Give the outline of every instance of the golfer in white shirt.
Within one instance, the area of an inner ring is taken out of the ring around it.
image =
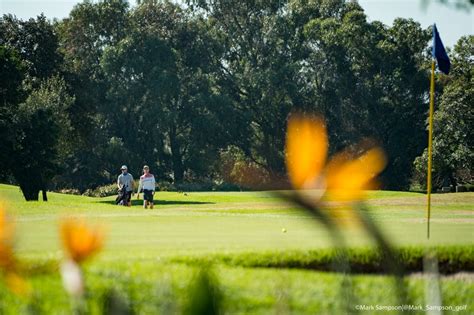
[[[154,205],[153,201],[153,197],[155,192],[155,180],[154,175],[149,172],[149,168],[146,164],[143,168],[143,173],[144,173],[141,177],[140,175],[139,185],[137,193],[137,199],[139,199],[139,195],[142,189],[143,189],[144,197],[143,207],[146,209],[148,205],[152,210]]]

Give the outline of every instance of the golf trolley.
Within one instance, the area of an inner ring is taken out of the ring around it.
[[[127,187],[128,186],[124,185],[118,190],[118,195],[116,198],[116,203],[117,205],[128,206],[129,199],[128,201]]]

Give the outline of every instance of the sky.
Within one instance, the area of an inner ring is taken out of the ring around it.
[[[474,8],[469,11],[456,9],[450,6],[440,4],[435,1],[411,0],[359,0],[359,2],[364,9],[368,17],[369,21],[380,21],[387,25],[392,25],[393,20],[398,17],[411,18],[420,23],[424,29],[435,22],[445,45],[451,47],[455,44],[460,37],[464,35],[473,35],[474,31]],[[46,17],[51,19],[56,18],[60,19],[67,16],[75,4],[82,1],[74,0],[0,0],[0,14],[10,13],[15,15],[21,19],[27,19],[38,15],[44,13]],[[134,4],[136,0],[129,0],[130,3]]]

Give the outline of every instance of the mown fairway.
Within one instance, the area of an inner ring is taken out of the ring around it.
[[[330,246],[330,241],[323,227],[315,223],[304,213],[297,210],[293,205],[282,202],[274,194],[265,192],[199,192],[184,194],[173,192],[158,192],[155,197],[157,204],[153,210],[145,210],[140,206],[141,201],[133,200],[134,206],[130,208],[117,206],[113,203],[114,198],[93,198],[49,193],[49,202],[24,202],[18,187],[0,185],[0,196],[8,201],[8,211],[16,216],[18,231],[18,249],[22,254],[43,256],[56,254],[60,247],[58,239],[58,223],[60,218],[68,215],[85,216],[93,221],[98,221],[105,225],[108,231],[107,247],[100,259],[129,259],[145,257],[150,258],[170,255],[261,250],[305,249]],[[474,193],[434,195],[433,199],[432,220],[432,239],[426,241],[425,207],[426,195],[414,193],[377,191],[369,193],[369,203],[373,211],[373,216],[394,243],[401,245],[416,244],[472,244],[474,232]],[[364,235],[354,227],[348,225],[345,229],[351,245],[367,244]],[[282,228],[286,228],[288,233],[282,233]]]
[[[243,252],[274,253],[290,250],[300,251],[332,246],[325,230],[293,206],[283,202],[270,192],[213,192],[180,194],[175,192],[159,192],[154,196],[158,203],[153,210],[143,210],[137,200],[131,208],[115,206],[112,198],[92,198],[50,193],[48,202],[24,202],[18,187],[0,185],[0,197],[7,202],[7,211],[16,218],[17,251],[21,257],[34,261],[62,258],[61,247],[58,235],[58,221],[66,215],[86,216],[90,221],[103,223],[107,230],[106,249],[87,265],[89,286],[95,290],[103,290],[108,285],[116,288],[129,298],[135,309],[140,313],[171,312],[180,308],[186,299],[185,289],[195,270],[195,266],[168,261],[174,257],[207,256],[211,254],[238,254]],[[218,265],[215,269],[224,291],[225,308],[232,313],[273,313],[280,308],[284,314],[288,312],[311,314],[318,312],[332,313],[339,308],[338,292],[340,275],[305,270],[248,268]],[[432,239],[426,241],[425,206],[425,195],[413,193],[376,191],[368,194],[373,217],[396,245],[474,245],[474,193],[434,195],[433,199],[432,220]],[[32,280],[40,298],[47,300],[38,307],[48,313],[61,313],[68,308],[67,296],[61,290],[59,276],[38,276]],[[360,275],[353,277],[361,302],[386,304],[392,301],[389,277]],[[471,274],[443,278],[443,291],[447,302],[472,306],[474,287]],[[356,227],[346,226],[344,231],[351,246],[368,245],[368,239]],[[423,303],[423,280],[419,277],[409,277],[410,293],[414,302]],[[24,306],[9,295],[3,302],[5,312],[15,313]],[[93,299],[92,305],[101,304]],[[168,304],[163,301],[175,301]]]

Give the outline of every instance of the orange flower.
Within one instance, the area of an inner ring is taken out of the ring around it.
[[[306,118],[300,115],[293,115],[288,122],[288,126],[286,144],[286,162],[290,180],[295,188],[300,189],[311,188],[325,164],[328,147],[328,142],[325,124],[321,118],[317,117]]]
[[[3,271],[4,275],[4,279],[7,285],[12,292],[18,295],[29,295],[30,291],[30,286],[17,272],[18,266],[18,262],[15,256],[13,245],[14,225],[6,214],[4,204],[0,202],[0,271]]]
[[[288,173],[293,186],[297,189],[316,188],[318,183],[325,182],[326,195],[330,200],[343,202],[359,200],[363,197],[363,190],[373,188],[373,179],[384,169],[386,162],[383,151],[379,148],[371,148],[355,159],[350,158],[348,152],[344,152],[337,155],[331,160],[322,172],[326,158],[328,143],[325,125],[322,118],[294,116],[289,119],[287,134],[286,152]]]
[[[102,248],[104,237],[103,230],[97,226],[95,227],[88,226],[84,220],[68,218],[64,220],[61,225],[61,235],[66,252],[73,261],[77,263],[81,263],[89,257],[94,254]]]
[[[14,226],[7,216],[3,205],[0,205],[0,268],[7,272],[12,271],[14,268],[15,270],[16,260],[14,256],[13,243],[13,238]]]
[[[5,275],[5,281],[10,290],[17,295],[22,296],[26,296],[30,295],[31,291],[31,287],[30,285],[24,278],[13,272],[10,272]]]
[[[356,159],[351,160],[346,157],[344,153],[338,155],[331,160],[327,167],[326,187],[328,199],[339,201],[349,201],[360,200],[364,198],[364,190],[377,188],[373,179],[385,168],[386,162],[385,156],[383,152],[380,148],[372,148],[364,153]]]

